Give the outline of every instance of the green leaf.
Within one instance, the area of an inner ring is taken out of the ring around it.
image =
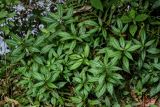
[[[71,97],[71,100],[75,103],[81,103],[82,99],[78,97],[79,98],[75,97]]]
[[[123,27],[123,25],[120,19],[117,19],[117,24],[119,29],[122,29]]]
[[[39,64],[43,65],[42,57],[38,56],[34,56],[33,59]]]
[[[120,107],[120,103],[119,105],[116,101],[116,103],[114,103],[113,107]]]
[[[155,41],[156,40],[152,40],[148,41],[145,45],[147,47],[152,45]]]
[[[48,85],[48,87],[53,89],[58,88],[56,85],[50,82],[46,84]]]
[[[18,62],[19,61],[23,59],[25,55],[25,53],[21,53],[20,55],[15,55],[17,56],[13,57],[12,63]]]
[[[109,82],[108,82],[106,86],[108,91],[111,95],[112,97],[113,93],[113,84]]]
[[[129,72],[129,62],[128,57],[127,59],[124,55],[122,62],[123,62],[123,66],[125,71]]]
[[[128,27],[128,24],[126,24],[123,28],[121,32],[121,33],[125,33]]]
[[[112,30],[114,34],[119,35],[120,33],[120,29],[117,28],[113,26],[111,26]]]
[[[89,45],[87,43],[84,49],[84,56],[87,58],[89,56],[90,50]]]
[[[123,49],[125,46],[125,41],[123,37],[120,37],[120,44]]]
[[[73,60],[79,59],[83,58],[79,55],[77,54],[73,54],[69,56],[71,60],[72,59]]]
[[[142,84],[144,85],[148,82],[150,78],[150,74],[147,74],[147,76],[146,74],[144,78],[142,78]]]
[[[113,73],[112,76],[113,80],[114,79],[119,81],[124,78],[119,74],[117,73]]]
[[[39,70],[38,66],[39,67],[37,63],[33,63],[32,68],[33,73],[34,72],[38,72],[38,68]]]
[[[126,50],[131,47],[131,41],[129,41],[126,43],[125,50]]]
[[[96,94],[98,98],[100,97],[106,92],[107,86],[105,83],[103,86]]]
[[[55,30],[58,25],[57,21],[56,23],[54,23],[48,26],[47,30],[53,33],[56,31],[57,30]]]
[[[43,36],[38,36],[38,37],[35,42],[34,45],[34,46],[38,46],[39,45],[44,41],[45,37]]]
[[[8,12],[3,10],[1,10],[0,13],[0,18],[3,18],[7,16]]]
[[[156,0],[152,6],[153,9],[160,7],[160,0]]]
[[[34,47],[30,47],[27,49],[31,52],[40,52],[40,50],[38,48]]]
[[[93,7],[102,11],[103,11],[103,6],[101,0],[90,0],[91,4]]]
[[[71,35],[69,33],[65,32],[59,32],[58,35],[62,37],[70,37]]]
[[[122,49],[119,44],[119,43],[116,39],[112,37],[110,40],[111,40],[111,47],[112,45],[115,49],[119,50],[123,50]]]
[[[68,8],[67,15],[62,18],[69,19],[71,16],[72,18],[73,12],[73,8]]]
[[[71,30],[72,34],[76,34],[77,32],[77,31],[74,24],[72,22],[71,26]]]
[[[134,25],[130,25],[129,31],[132,36],[134,36],[137,30],[137,25],[133,24]]]
[[[33,85],[35,86],[32,87],[39,87],[44,85],[46,83],[44,82],[39,82]]]
[[[142,46],[140,45],[135,45],[131,46],[131,47],[127,49],[127,51],[132,52],[140,48]]]
[[[8,45],[13,46],[17,46],[19,44],[15,41],[10,39],[8,39],[5,41]]]
[[[135,18],[136,12],[135,10],[131,9],[131,11],[129,13],[129,17],[133,19]]]
[[[124,52],[125,56],[130,59],[133,60],[133,58],[131,54],[131,53],[128,52]]]
[[[127,16],[123,15],[121,18],[122,22],[124,23],[128,23],[132,21],[132,19]]]
[[[84,59],[81,59],[77,60],[74,64],[70,66],[70,70],[72,70],[76,69],[82,64],[83,60]]]
[[[56,20],[51,19],[53,18],[46,17],[42,17],[41,20],[47,23],[52,23]]]
[[[44,80],[45,79],[43,75],[37,72],[32,72],[33,79],[34,78],[38,80]]]
[[[49,51],[53,46],[53,44],[49,44],[51,45],[47,45],[42,48],[41,53],[44,54],[48,52],[49,52]]]
[[[81,23],[84,23],[85,25],[94,26],[98,26],[98,25],[95,21],[91,20],[87,20]]]
[[[101,103],[99,100],[90,100],[88,101],[90,105],[97,105]]]
[[[157,105],[153,104],[152,104],[148,107],[159,107]]]
[[[110,100],[108,96],[106,96],[105,99],[105,103],[106,107],[110,107],[111,105],[111,104]]]
[[[22,40],[19,36],[15,35],[12,35],[13,41],[14,39],[17,43],[18,41],[18,44],[21,44]]]
[[[58,16],[61,17],[63,16],[63,9],[61,4],[58,4],[57,7],[58,12]]]
[[[20,46],[16,48],[12,51],[12,55],[15,56],[19,54],[22,54],[20,53],[24,50],[21,50],[24,48]]]
[[[156,87],[152,87],[150,93],[151,98],[152,97],[156,95],[156,94],[160,92],[160,82]]]
[[[66,82],[59,82],[57,85],[59,89],[65,86]]]
[[[160,49],[154,48],[149,48],[147,51],[147,52],[152,54],[156,54],[160,53]]]
[[[148,15],[144,14],[139,14],[141,15],[137,15],[135,18],[135,21],[145,21],[148,17]]]
[[[157,64],[153,64],[153,65],[156,69],[160,70],[160,63],[155,63]]]
[[[102,28],[102,34],[105,40],[107,39],[107,33],[106,29]]]

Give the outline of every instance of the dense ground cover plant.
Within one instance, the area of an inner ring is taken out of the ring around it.
[[[40,15],[42,10],[35,12],[29,21],[30,22],[32,18],[39,20],[37,21],[44,27],[38,27],[38,32],[33,34],[31,26],[36,24],[32,22],[20,27],[16,24],[16,20],[9,28],[9,32],[1,30],[6,34],[2,36],[7,45],[9,46],[10,52],[1,56],[0,69],[0,92],[1,98],[0,105],[7,107],[17,105],[17,106],[50,107],[108,107],[112,106],[117,107],[150,106],[157,107],[159,102],[160,90],[160,56],[159,27],[160,21],[159,16],[154,13],[159,7],[160,0],[151,1],[149,0],[144,1],[140,0],[106,0],[102,1],[98,0],[71,0],[67,1],[52,2],[55,6],[55,11],[49,11],[44,15]],[[8,8],[4,8],[1,13],[10,12]],[[20,29],[24,30],[26,31],[22,34]],[[2,21],[6,17],[2,16]],[[5,6],[8,4],[1,3]],[[30,2],[25,1],[26,4]],[[28,22],[26,20],[22,23]]]

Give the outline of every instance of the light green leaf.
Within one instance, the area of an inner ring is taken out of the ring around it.
[[[35,52],[40,52],[40,50],[38,48],[34,47],[29,47],[28,49],[29,51],[34,53]]]
[[[63,15],[63,11],[62,4],[58,4],[57,7],[58,12],[58,16],[61,18]]]
[[[64,38],[67,37],[72,37],[69,33],[65,32],[59,32],[58,34],[59,36]]]
[[[45,37],[43,36],[38,36],[34,44],[34,46],[38,46],[39,45],[43,42],[44,42]]]
[[[8,12],[3,10],[1,10],[0,13],[0,18],[3,18],[7,16]]]
[[[125,46],[125,41],[123,37],[120,37],[120,44],[123,49]]]
[[[49,44],[51,45],[47,45],[42,48],[41,53],[45,54],[45,53],[49,52],[49,51],[53,46],[53,44]]]
[[[131,54],[131,53],[128,52],[124,52],[125,56],[130,59],[133,60],[133,58]]]
[[[39,64],[43,65],[42,57],[38,56],[34,56],[33,59]]]
[[[87,20],[81,23],[84,23],[85,25],[94,26],[98,26],[98,25],[95,21],[91,20]]]
[[[111,104],[110,100],[108,96],[106,96],[105,99],[105,103],[106,107],[110,107],[111,105]]]
[[[135,45],[131,46],[131,47],[127,49],[127,51],[132,52],[140,48],[142,46],[140,45]]]
[[[60,82],[57,84],[58,88],[61,88],[65,86],[66,82]]]
[[[34,72],[38,72],[39,67],[37,63],[33,63],[32,68],[33,73]]]
[[[46,17],[42,17],[41,20],[47,23],[52,23],[56,20],[51,19],[53,18]]]
[[[72,70],[76,69],[82,64],[83,60],[84,59],[81,59],[77,60],[74,64],[70,66],[70,70]]]
[[[115,27],[116,26],[111,26],[113,33],[117,35],[120,34],[120,29]]]
[[[96,94],[98,98],[100,97],[106,92],[107,86],[105,83],[102,88],[101,87],[100,92],[99,90]]]
[[[44,74],[41,74],[37,72],[32,72],[32,75],[34,79],[40,80],[44,80],[45,79],[43,75]]]
[[[122,49],[119,44],[119,43],[116,39],[112,37],[110,40],[111,40],[111,44],[114,48],[118,50],[122,50]]]
[[[75,103],[81,103],[82,99],[78,97],[79,98],[75,97],[71,97],[71,100]]]
[[[122,62],[123,62],[123,66],[125,71],[129,72],[129,62],[128,57],[127,59],[124,55]]]
[[[88,44],[87,43],[84,49],[84,56],[87,58],[88,57],[90,52],[90,48]]]
[[[99,100],[89,100],[89,104],[92,105],[97,105],[101,103]]]
[[[109,82],[108,82],[106,86],[108,91],[112,96],[113,94],[113,84]]]
[[[53,89],[58,88],[56,85],[50,82],[46,84],[48,85],[48,87]]]
[[[122,29],[123,27],[123,25],[120,19],[117,19],[117,24],[119,29]]]

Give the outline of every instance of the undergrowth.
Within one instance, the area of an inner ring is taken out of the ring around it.
[[[24,3],[26,1],[2,0],[0,3],[0,22],[2,26],[0,27],[1,37],[5,41],[9,48],[10,52],[0,56],[0,106],[8,107],[15,106],[48,107],[124,107],[147,106],[158,107],[160,93],[160,27],[159,29],[160,21],[158,11],[160,4],[160,0],[88,0],[70,0],[55,4],[55,10],[42,16],[37,12],[42,12],[36,10],[34,17],[43,27],[38,27],[39,31],[33,35],[30,27],[35,23],[30,18],[27,24],[19,28],[16,22],[10,22],[8,18],[16,16],[16,13],[10,8],[20,2]],[[25,29],[23,37],[20,32]]]

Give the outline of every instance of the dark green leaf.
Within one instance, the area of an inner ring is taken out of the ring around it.
[[[101,0],[90,0],[91,4],[94,8],[99,9],[103,11],[103,6]]]
[[[148,17],[149,16],[145,14],[141,14],[135,17],[135,21],[143,21],[147,19]]]
[[[134,36],[137,30],[137,25],[133,24],[134,25],[130,25],[129,31],[132,36]]]

